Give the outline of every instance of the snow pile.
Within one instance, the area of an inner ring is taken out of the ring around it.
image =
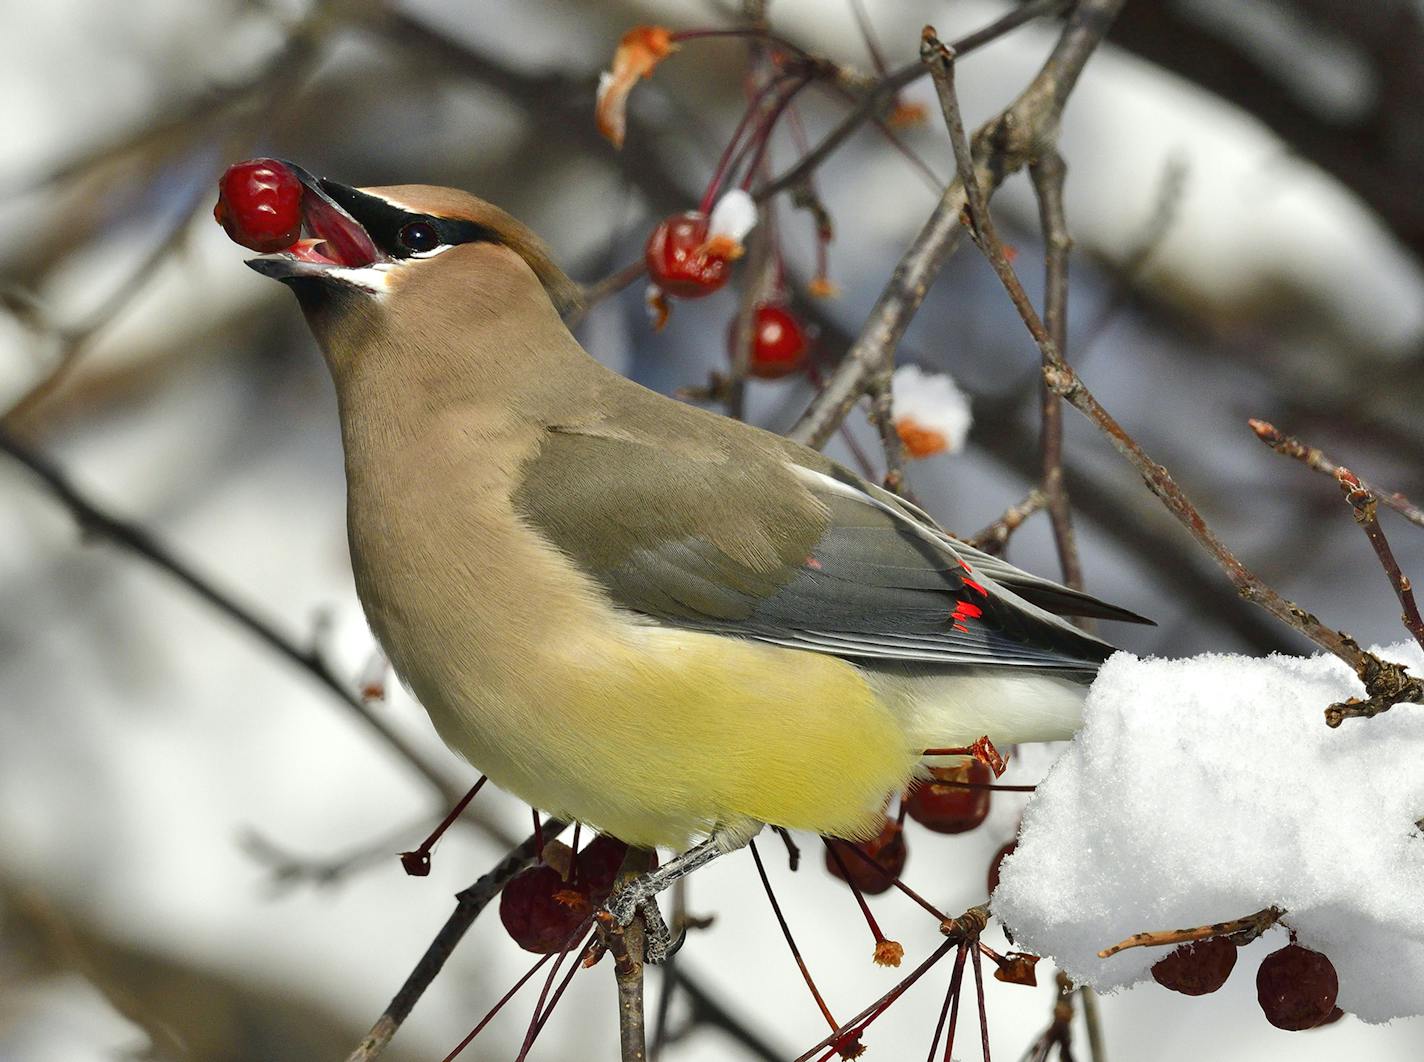
[[[1348,667],[1331,657],[1261,659],[1215,654],[1182,660],[1142,660],[1121,652],[1106,662],[1088,697],[1085,726],[1039,786],[1025,813],[1016,852],[1005,861],[992,907],[1021,947],[1050,957],[1077,981],[1108,990],[1140,982],[1169,948],[1134,948],[1102,960],[1096,953],[1134,933],[1211,924],[1279,906],[1302,945],[1328,955],[1339,973],[1339,1007],[1373,1023],[1424,1011],[1424,837],[1416,824],[1424,815],[1424,708],[1406,704],[1372,720],[1349,720],[1337,731],[1325,727],[1324,707],[1363,691]],[[1378,652],[1420,671],[1424,654],[1408,643]],[[1277,927],[1267,934],[1284,946],[1287,934]]]

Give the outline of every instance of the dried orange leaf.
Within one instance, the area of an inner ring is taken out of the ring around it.
[[[597,96],[595,116],[599,131],[616,147],[621,148],[626,134],[626,102],[630,92],[639,79],[650,76],[655,66],[679,47],[672,41],[671,31],[661,26],[646,25],[634,27],[623,36],[615,53],[612,68],[601,75]]]
[[[994,958],[998,966],[994,974],[995,978],[1003,982],[1033,987],[1037,985],[1035,969],[1039,956],[1020,952],[1011,952],[1004,956]]]
[[[1006,769],[1006,764],[1004,759],[987,735],[983,735],[970,746],[973,756],[990,768],[996,778],[1002,777]]]

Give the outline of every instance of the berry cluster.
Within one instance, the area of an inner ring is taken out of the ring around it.
[[[1310,1029],[1338,1020],[1343,1014],[1336,1005],[1338,982],[1336,971],[1327,956],[1293,942],[1265,957],[1258,970],[1256,980],[1258,1002],[1267,1020],[1275,1027],[1290,1031]],[[1230,937],[1214,937],[1182,945],[1152,967],[1152,976],[1161,985],[1171,990],[1194,996],[1215,992],[1225,984],[1236,963],[1237,946]]]

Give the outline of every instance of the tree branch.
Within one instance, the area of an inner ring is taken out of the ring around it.
[[[1322,451],[1280,431],[1267,421],[1252,419],[1247,422],[1259,439],[1278,453],[1300,461],[1313,470],[1334,477],[1338,476],[1341,467]],[[1379,501],[1395,511],[1417,526],[1424,527],[1424,511],[1399,492],[1387,491],[1361,478],[1358,483]]]
[[[355,695],[315,648],[302,648],[244,606],[222,592],[142,528],[106,512],[82,494],[54,464],[26,446],[10,433],[0,428],[0,453],[5,453],[30,470],[71,513],[85,534],[100,536],[172,576],[202,600],[237,623],[273,651],[321,683],[403,760],[430,784],[443,804],[452,804],[461,794],[430,761]]]
[[[458,895],[455,909],[366,1037],[348,1057],[347,1062],[370,1062],[380,1056],[410,1012],[441,970],[460,941],[482,911],[500,892],[506,883],[535,860],[542,845],[555,838],[567,828],[568,824],[554,819],[546,819],[540,830],[507,854],[497,865]]]
[[[1044,377],[1050,387],[1093,422],[1142,476],[1147,486],[1215,559],[1242,596],[1255,603],[1350,665],[1364,683],[1369,700],[1331,706],[1326,712],[1327,724],[1338,727],[1343,718],[1375,715],[1402,701],[1424,702],[1424,681],[1409,675],[1403,667],[1362,650],[1350,635],[1325,627],[1318,619],[1274,590],[1241,563],[1209,527],[1167,471],[1151,459],[1130,434],[1101,405],[1063,358],[1008,260],[987,207],[965,135],[954,88],[954,55],[937,42],[927,27],[926,46],[933,51],[934,74],[959,170],[966,186],[968,210],[976,241],[999,277],[1041,353]],[[1104,6],[1114,6],[1119,0],[1103,0]]]
[[[789,434],[796,441],[819,448],[825,443],[862,395],[888,387],[896,347],[943,265],[958,245],[961,212],[967,204],[963,171],[945,191],[924,226],[901,259],[858,336],[827,384]],[[1083,0],[1071,13],[1059,41],[1043,67],[1017,100],[975,133],[972,172],[988,187],[997,188],[1005,178],[1036,159],[1044,143],[1052,139],[1064,104],[1083,67],[1123,0]],[[775,181],[761,190],[765,195],[775,191],[781,182]],[[817,157],[814,149],[802,162]],[[917,73],[927,68],[928,56]]]

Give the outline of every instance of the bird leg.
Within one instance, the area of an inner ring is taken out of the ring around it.
[[[756,830],[717,830],[707,839],[655,869],[629,881],[613,895],[608,904],[608,910],[618,926],[627,926],[638,912],[643,913],[646,931],[645,962],[659,965],[679,949],[685,935],[685,929],[680,930],[677,938],[673,938],[657,907],[656,897],[679,879],[701,868],[720,856],[745,846],[760,828],[759,823]]]

